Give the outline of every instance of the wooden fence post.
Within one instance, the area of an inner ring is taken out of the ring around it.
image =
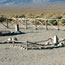
[[[26,50],[28,50],[28,41],[26,41]]]
[[[64,40],[64,46],[65,44],[65,38]]]
[[[48,23],[47,25],[48,20],[45,20],[46,31],[47,29],[48,31]]]
[[[57,30],[60,30],[59,25],[59,20],[55,20],[57,21],[57,26],[58,26]]]
[[[7,24],[7,28],[9,28],[9,23],[7,19],[6,20]]]
[[[35,27],[35,30],[37,30],[37,24],[35,19],[34,23]]]
[[[27,20],[25,20],[25,27],[27,30]]]
[[[13,45],[14,48],[15,43],[16,42],[12,41]]]

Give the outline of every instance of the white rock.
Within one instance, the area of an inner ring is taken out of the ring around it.
[[[8,38],[7,41],[12,41],[12,38]]]
[[[59,40],[57,36],[58,35],[54,36],[53,40],[53,44],[58,44],[58,40]]]
[[[18,41],[18,38],[14,37],[13,36],[12,41]]]
[[[60,43],[56,46],[60,46],[61,47],[65,45],[62,43]]]
[[[22,47],[19,48],[22,50],[24,50],[24,48]]]
[[[18,48],[18,46],[16,46],[12,47],[14,46],[12,45],[9,47],[14,48]]]
[[[49,45],[50,43],[48,40],[45,44],[45,45]]]
[[[10,44],[10,49],[12,47]]]

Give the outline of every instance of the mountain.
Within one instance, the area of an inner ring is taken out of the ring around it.
[[[65,2],[65,0],[0,0],[0,5],[19,5],[32,4],[42,4],[46,3],[44,4],[50,3],[54,3],[59,2],[57,3],[64,2]]]

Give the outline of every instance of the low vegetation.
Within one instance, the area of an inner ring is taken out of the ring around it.
[[[15,15],[15,18],[42,18],[55,19],[60,19],[64,18],[65,14],[65,13],[60,14],[50,13],[43,13],[35,15],[31,13],[29,14],[27,14]],[[0,22],[6,21],[7,17],[8,16],[0,16]],[[40,20],[39,19],[40,23],[38,22],[39,21],[33,21],[32,22],[34,25],[35,23],[36,22],[36,23],[38,26],[41,22],[42,24],[46,24],[44,23],[45,21]],[[52,24],[53,25],[57,25],[57,21],[55,20],[51,20],[47,21],[51,24],[48,25]],[[59,23],[65,25],[65,19],[61,20],[63,21],[59,21]],[[13,16],[12,15],[12,17],[13,17]]]
[[[3,16],[0,16],[0,22],[2,22],[6,21],[7,18]]]
[[[55,20],[49,20],[48,22],[52,24],[53,25],[57,25],[57,21]]]
[[[64,18],[61,22],[61,23],[65,25],[65,20]]]

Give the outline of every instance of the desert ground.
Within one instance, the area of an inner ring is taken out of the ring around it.
[[[22,50],[18,48],[9,47],[13,45],[11,44],[0,44],[0,65],[65,65],[65,47],[61,48],[48,49],[38,50]],[[65,27],[60,27],[61,31],[60,29],[59,31],[54,29],[51,27],[49,27],[49,30],[45,30],[43,27],[39,27],[38,30],[35,30],[34,27],[31,26],[31,28],[29,28],[26,30],[23,25],[23,27],[20,26],[20,31],[24,32],[25,34],[10,36],[0,36],[0,41],[2,41],[6,40],[10,37],[17,37],[19,41],[23,41],[27,40],[30,41],[35,42],[48,39],[48,38],[52,38],[55,34],[56,35],[60,38],[58,39],[65,39],[65,30],[64,32],[65,28]],[[4,27],[4,26],[0,24],[0,28],[1,32],[2,30],[13,31],[14,31],[14,25],[11,26],[11,24],[9,29],[8,29]]]

